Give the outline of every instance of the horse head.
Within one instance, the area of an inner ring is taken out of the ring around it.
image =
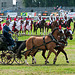
[[[62,25],[63,24],[63,20],[60,19],[59,21],[59,25]]]
[[[66,37],[67,38],[68,37],[71,41],[73,39],[72,32],[72,30],[70,29],[66,29],[65,28],[64,33]]]
[[[54,31],[52,30],[59,26],[57,22],[58,21],[53,21],[51,25],[51,30]]]
[[[70,23],[74,21],[73,20],[71,17],[67,22],[67,26],[70,27]]]

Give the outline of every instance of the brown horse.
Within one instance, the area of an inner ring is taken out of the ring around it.
[[[66,29],[64,30],[65,38],[64,39],[59,41],[60,42],[64,44],[64,46],[60,45],[57,45],[59,46],[54,49],[58,50],[53,62],[54,65],[57,59],[57,57],[61,51],[65,56],[66,58],[66,62],[69,63],[67,55],[65,51],[64,50],[65,44],[67,43],[67,39],[70,38],[71,41],[73,39],[72,34],[72,33],[71,29]]]
[[[65,45],[66,43],[67,45],[67,40],[69,37],[71,41],[73,39],[72,35],[72,31],[67,29],[64,30],[65,37],[63,38],[61,39],[63,40],[59,39],[59,42],[64,44],[63,46],[58,44],[57,45],[55,48],[57,51],[58,49],[57,54],[56,56],[55,56],[53,64],[55,64],[57,56],[58,56],[61,51],[64,55],[65,55],[67,63],[69,63],[67,55],[65,51],[64,50]],[[45,56],[46,50],[43,50],[42,55],[44,58],[45,60],[46,58]],[[36,60],[35,62],[33,58],[32,60],[32,64],[36,63]],[[38,51],[33,55],[35,56]],[[48,60],[47,63],[49,63]]]
[[[46,36],[45,37],[45,44],[43,41],[43,37],[36,37],[34,36],[29,38],[26,42],[27,52],[26,50],[25,57],[25,63],[28,64],[27,60],[27,56],[30,55],[32,56],[35,61],[34,55],[37,51],[39,49],[44,50],[49,50],[49,51],[48,55],[46,59],[46,64],[47,62],[47,61],[52,51],[56,56],[56,53],[54,49],[56,47],[56,43],[58,43],[57,40],[58,40],[58,36],[63,34],[63,32],[58,29],[60,28],[55,28],[52,33]],[[46,48],[47,48],[48,49],[46,49]]]
[[[53,21],[51,25],[51,31],[55,30],[53,29],[59,26],[57,22],[58,21]]]
[[[52,23],[48,25],[49,24],[45,23],[45,28],[47,28],[47,32],[48,34],[48,30],[51,29],[52,32],[54,28],[59,27],[60,24],[61,26],[63,22],[60,18],[59,22],[58,24],[56,20],[52,22]]]
[[[71,17],[67,22],[62,24],[61,26],[65,28],[68,27],[70,27],[70,23],[74,21],[73,20]]]
[[[34,22],[33,26],[34,24],[34,33],[35,31],[37,35],[37,31],[39,27],[40,29],[40,35],[42,31],[42,29],[44,33],[44,28],[46,21],[43,19],[40,24],[36,22]]]

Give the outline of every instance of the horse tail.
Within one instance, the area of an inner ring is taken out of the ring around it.
[[[17,50],[17,56],[21,56],[21,50],[24,50],[26,47],[26,41],[28,40],[26,40],[23,42],[22,43]]]

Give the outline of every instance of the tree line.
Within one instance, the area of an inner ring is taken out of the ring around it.
[[[26,7],[53,7],[58,5],[59,6],[75,6],[75,0],[23,0],[23,5]]]

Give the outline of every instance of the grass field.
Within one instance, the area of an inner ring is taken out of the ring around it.
[[[0,75],[75,75],[75,32],[73,35],[73,40],[68,40],[68,45],[65,49],[65,50],[67,54],[69,59],[69,63],[66,63],[66,61],[65,57],[61,52],[59,55],[57,59],[57,61],[55,65],[53,65],[53,60],[55,56],[53,53],[50,55],[49,60],[50,63],[46,65],[45,65],[44,61],[45,61],[41,54],[41,51],[36,54],[36,59],[37,63],[34,65],[32,65],[32,60],[31,55],[29,58],[28,56],[28,61],[29,65],[23,64],[25,65],[19,65],[15,64],[11,65],[1,65],[0,63]],[[23,37],[19,37],[19,40],[25,40],[25,39],[24,35]],[[73,24],[71,24],[71,25],[73,29]],[[47,57],[47,53],[48,53],[47,51],[46,55]]]

